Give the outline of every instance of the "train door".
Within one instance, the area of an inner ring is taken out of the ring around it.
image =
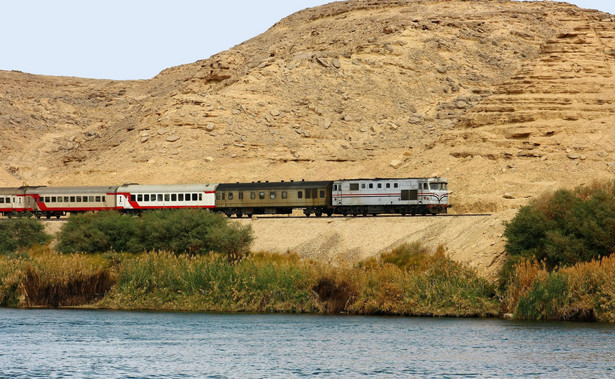
[[[342,182],[338,181],[337,181],[333,183],[332,196],[332,205],[337,206],[341,206],[342,204],[342,198],[343,194],[342,187]]]

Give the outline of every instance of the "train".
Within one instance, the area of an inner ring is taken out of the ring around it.
[[[0,189],[0,214],[7,217],[33,215],[38,218],[59,218],[71,214],[109,210],[132,214],[139,214],[148,210],[195,208],[205,209],[237,217],[270,214],[291,214],[298,209],[306,216],[340,215],[347,216],[388,214],[411,215],[435,215],[445,213],[450,206],[448,200],[449,193],[447,179],[436,177],[425,178],[392,178],[346,179],[327,181],[281,181],[277,182],[261,181],[248,183],[178,184],[144,185],[132,183],[115,186],[66,186],[62,187],[26,186]]]

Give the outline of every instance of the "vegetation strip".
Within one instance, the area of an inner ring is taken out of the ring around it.
[[[380,257],[363,261],[352,267],[338,267],[302,259],[295,255],[247,254],[252,235],[251,229],[229,223],[226,218],[206,212],[193,210],[151,213],[139,218],[110,213],[71,217],[58,236],[57,251],[49,247],[49,238],[36,220],[0,220],[0,305],[16,307],[53,307],[82,306],[94,308],[204,311],[380,314],[384,315],[489,317],[509,313],[519,319],[542,320],[575,320],[615,322],[615,257],[611,257],[615,244],[615,181],[546,194],[529,202],[506,227],[508,257],[498,285],[480,277],[468,266],[449,260],[442,246],[432,253],[419,243],[401,245]]]

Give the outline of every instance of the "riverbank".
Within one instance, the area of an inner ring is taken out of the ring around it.
[[[338,267],[299,258],[295,255],[254,254],[233,264],[220,255],[189,256],[160,252],[133,255],[112,253],[91,255],[73,254],[62,255],[44,249],[19,256],[0,258],[0,305],[11,307],[84,307],[102,309],[246,312],[278,312],[332,314],[338,313],[418,316],[495,317],[501,312],[493,284],[477,275],[471,268],[451,260],[440,250],[434,254],[417,254],[403,267],[376,260],[365,261],[352,267]]]

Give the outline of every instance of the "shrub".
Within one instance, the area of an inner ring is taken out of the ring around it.
[[[116,212],[103,212],[71,216],[60,232],[58,250],[65,253],[76,252],[91,253],[113,251],[135,253],[158,250],[171,251],[177,254],[203,254],[212,251],[226,254],[230,261],[234,261],[246,253],[253,239],[251,227],[230,223],[224,216],[206,211],[194,209],[183,209],[181,210],[167,210],[147,212],[141,217],[124,216]]]
[[[52,237],[44,232],[44,227],[39,221],[28,218],[17,218],[15,219],[9,219],[0,221],[0,254],[7,254],[15,252],[19,249],[26,249],[35,245],[41,245],[47,243]]]
[[[603,184],[595,184],[589,187],[580,187],[573,191],[559,190],[551,194],[544,195],[522,208],[511,222],[507,223],[504,235],[507,239],[506,250],[510,255],[536,259],[544,262],[549,270],[559,266],[569,266],[612,254],[615,248],[615,181]]]
[[[137,219],[129,216],[124,216],[117,212],[111,211],[105,211],[103,212],[71,215],[67,222],[62,228],[58,236],[58,251],[65,253],[71,253],[78,252],[91,253],[111,251],[132,251],[138,248],[138,242],[136,239]]]

